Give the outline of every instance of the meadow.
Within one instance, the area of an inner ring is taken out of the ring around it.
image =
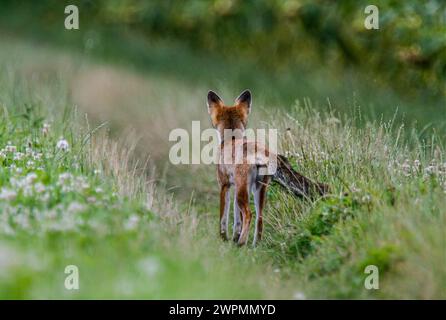
[[[57,1],[21,2],[0,0],[0,30],[0,299],[446,299],[446,125],[445,74],[446,67],[445,6],[440,0],[395,2],[379,1],[381,31],[366,31],[363,26],[365,0],[336,2],[259,0],[253,1],[151,1],[125,0],[72,1],[80,7],[80,30],[64,30],[64,2]],[[255,248],[250,245],[242,248],[219,239],[218,188],[214,165],[173,165],[169,160],[169,133],[178,127],[190,131],[192,121],[200,121],[201,130],[212,127],[205,102],[208,89],[216,90],[228,104],[247,87],[253,92],[253,105],[248,127],[277,129],[280,154],[286,155],[297,172],[330,185],[330,194],[310,201],[297,199],[274,183],[269,189],[264,218],[264,239]],[[379,289],[366,289],[367,266],[375,266],[379,272]],[[79,288],[71,291],[66,285],[73,266],[78,270]]]
[[[296,199],[276,186],[270,187],[265,218],[265,240],[257,247],[239,248],[218,238],[218,206],[214,167],[202,165],[175,167],[167,163],[169,129],[180,127],[189,128],[191,119],[208,123],[204,99],[206,87],[148,71],[135,71],[120,63],[99,62],[93,57],[9,38],[1,43],[0,103],[2,108],[0,144],[1,221],[0,228],[0,298],[243,298],[256,299],[273,298],[296,299],[321,298],[445,298],[446,278],[445,225],[446,161],[442,136],[430,132],[428,138],[415,127],[405,126],[393,119],[362,118],[360,110],[338,110],[329,103],[315,108],[310,99],[301,99],[285,108],[274,108],[265,100],[255,101],[251,127],[269,126],[279,129],[280,149],[300,172],[329,184],[332,189],[330,195],[312,202]],[[375,264],[380,270],[380,290],[367,290],[364,286],[364,267]],[[80,290],[67,290],[64,286],[68,264],[79,267]],[[223,88],[223,97],[233,97],[232,88]]]

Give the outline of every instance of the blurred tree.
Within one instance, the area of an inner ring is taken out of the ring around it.
[[[370,0],[348,0],[342,1],[320,0],[187,0],[95,0],[70,1],[79,6],[83,25],[89,24],[92,29],[97,24],[128,28],[136,32],[140,32],[150,38],[175,39],[187,43],[194,48],[216,52],[228,57],[241,56],[268,68],[280,70],[297,64],[339,66],[353,65],[373,74],[375,78],[402,90],[408,87],[420,87],[442,97],[446,94],[446,2],[442,0],[411,1],[375,0],[373,4],[379,8],[379,30],[368,30],[364,27],[365,7],[370,4]],[[2,0],[1,7],[5,10],[28,12],[44,20],[47,25],[55,22],[55,11],[59,10],[63,3],[55,0],[21,2]]]

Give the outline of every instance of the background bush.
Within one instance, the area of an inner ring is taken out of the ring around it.
[[[379,30],[366,30],[364,26],[365,8],[371,2],[363,0],[329,1],[289,0],[285,1],[273,0],[217,0],[213,1],[191,0],[153,0],[149,1],[133,0],[83,0],[69,2],[79,5],[82,29],[94,27],[128,29],[154,39],[176,39],[193,48],[213,52],[229,58],[242,57],[277,72],[291,68],[296,65],[335,67],[342,70],[353,66],[370,75],[371,81],[384,83],[403,91],[407,96],[422,92],[440,96],[445,94],[446,62],[446,4],[440,0],[418,1],[389,1],[377,0],[372,3],[380,8]],[[51,0],[22,2],[18,6],[16,1],[6,0],[1,2],[5,13],[17,12],[23,28],[34,20],[50,29],[64,18],[60,13],[67,3]],[[406,90],[408,86],[414,90]]]

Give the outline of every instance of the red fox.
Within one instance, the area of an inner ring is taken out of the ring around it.
[[[314,182],[293,170],[287,159],[283,156],[273,154],[264,146],[256,142],[248,141],[243,134],[246,130],[248,117],[251,111],[252,93],[248,90],[244,90],[235,101],[235,106],[226,106],[218,95],[214,91],[209,91],[207,97],[207,104],[213,127],[217,130],[220,140],[219,156],[217,166],[217,176],[220,187],[220,235],[224,240],[228,240],[228,221],[230,206],[230,187],[234,185],[234,210],[233,241],[242,246],[247,243],[252,215],[249,203],[249,194],[253,192],[256,216],[253,246],[262,239],[263,223],[262,213],[265,204],[267,188],[272,179],[298,197],[304,198],[311,197],[315,194],[322,195],[328,193],[328,186],[321,183]],[[278,162],[274,174],[263,174],[261,168],[269,165],[272,159]],[[227,135],[228,130],[233,134]]]

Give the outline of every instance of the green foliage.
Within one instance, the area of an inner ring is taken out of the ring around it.
[[[388,271],[391,267],[393,265],[401,259],[401,255],[400,251],[397,246],[390,244],[376,248],[372,248],[368,251],[365,259],[359,263],[359,270],[362,271],[369,265],[375,265],[380,271],[383,274]]]
[[[359,207],[358,203],[354,200],[349,197],[341,197],[340,199],[332,198],[318,203],[316,208],[312,210],[311,215],[308,219],[307,223],[308,225],[308,229],[312,234],[316,236],[320,236],[329,234],[334,225],[340,220],[344,220],[354,215],[354,211],[358,209]]]
[[[82,27],[80,33],[100,39],[100,34],[93,30],[111,29],[115,30],[124,29],[143,34],[152,39],[172,39],[179,40],[195,48],[209,52],[216,52],[230,59],[243,57],[255,64],[265,66],[279,72],[297,65],[314,66],[322,64],[327,67],[335,65],[342,69],[349,66],[355,66],[365,73],[371,74],[368,81],[379,81],[397,88],[406,94],[425,91],[441,96],[446,94],[444,84],[446,77],[446,7],[442,0],[431,0],[426,3],[418,1],[377,1],[373,3],[379,8],[379,30],[367,30],[364,26],[365,15],[364,10],[370,3],[366,0],[328,1],[293,0],[289,1],[267,0],[245,1],[230,0],[198,1],[168,0],[145,1],[137,0],[112,0],[88,1],[78,0],[71,3],[79,6]],[[31,2],[17,6],[15,1],[4,0],[2,6],[9,16],[16,15],[21,19],[37,22],[38,28],[47,32],[58,25],[62,25],[64,3],[52,0]],[[26,12],[33,13],[33,17],[26,16]]]

